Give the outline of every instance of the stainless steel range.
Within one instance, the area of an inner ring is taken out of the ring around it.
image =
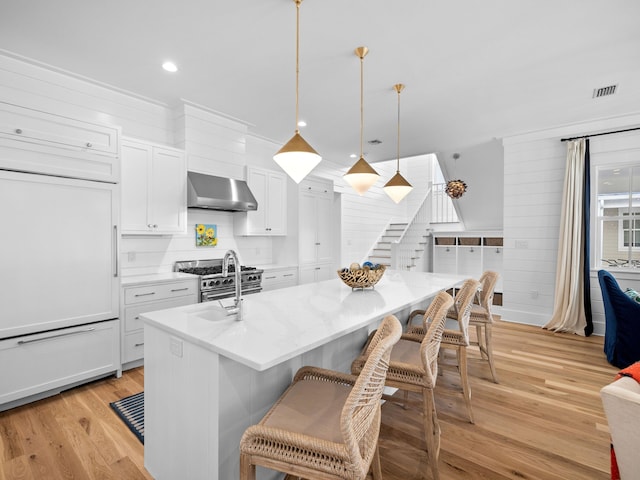
[[[205,260],[182,261],[174,263],[174,271],[199,275],[200,277],[200,302],[214,301],[235,296],[235,275],[223,276],[223,259],[209,259]],[[263,270],[254,267],[242,266],[240,275],[241,283],[241,291],[242,295],[257,293],[262,290],[261,283]],[[231,264],[229,267],[229,273],[235,272],[236,265]]]

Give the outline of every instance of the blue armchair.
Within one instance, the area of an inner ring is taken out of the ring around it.
[[[619,368],[624,368],[640,360],[640,304],[627,296],[619,286],[615,278],[608,271],[600,270],[598,274],[603,300],[606,320],[604,350],[609,363]]]

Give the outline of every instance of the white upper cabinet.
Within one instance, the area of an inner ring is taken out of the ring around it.
[[[119,146],[120,134],[120,127],[88,122],[0,102],[0,167],[7,169],[116,183],[120,180]]]
[[[122,141],[122,204],[121,225],[123,234],[165,234],[184,233],[186,229],[186,195],[187,173],[186,158],[182,150],[128,139]]]
[[[287,235],[287,179],[286,175],[278,172],[247,166],[247,183],[258,204],[258,210],[234,214],[234,227],[236,235],[251,236],[266,236]]]

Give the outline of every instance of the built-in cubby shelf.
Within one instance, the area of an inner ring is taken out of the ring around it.
[[[493,232],[489,235],[475,232],[453,233],[434,233],[433,250],[433,271],[439,273],[453,273],[478,279],[484,270],[494,270],[502,275],[503,263],[503,238],[501,233]],[[500,277],[496,286],[494,298],[494,304],[501,305],[503,296],[502,285],[502,277]]]

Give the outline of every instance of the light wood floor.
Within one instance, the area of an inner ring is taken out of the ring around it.
[[[489,370],[473,346],[468,353],[475,426],[467,422],[456,373],[447,371],[439,378],[436,392],[437,406],[442,432],[442,447],[439,464],[442,480],[473,479],[492,479],[596,480],[609,478],[609,438],[598,390],[613,379],[616,369],[606,363],[602,349],[603,337],[587,338],[565,334],[554,334],[535,327],[499,322],[494,329],[495,351],[500,384],[491,383]],[[143,390],[143,369],[126,371],[121,379],[110,378],[92,383],[26,406],[0,413],[0,480],[35,479],[98,479],[131,480],[151,478],[143,466],[143,446],[112,411],[107,403]],[[380,446],[384,480],[414,480],[431,478],[427,464],[419,412],[389,403],[384,404]]]

